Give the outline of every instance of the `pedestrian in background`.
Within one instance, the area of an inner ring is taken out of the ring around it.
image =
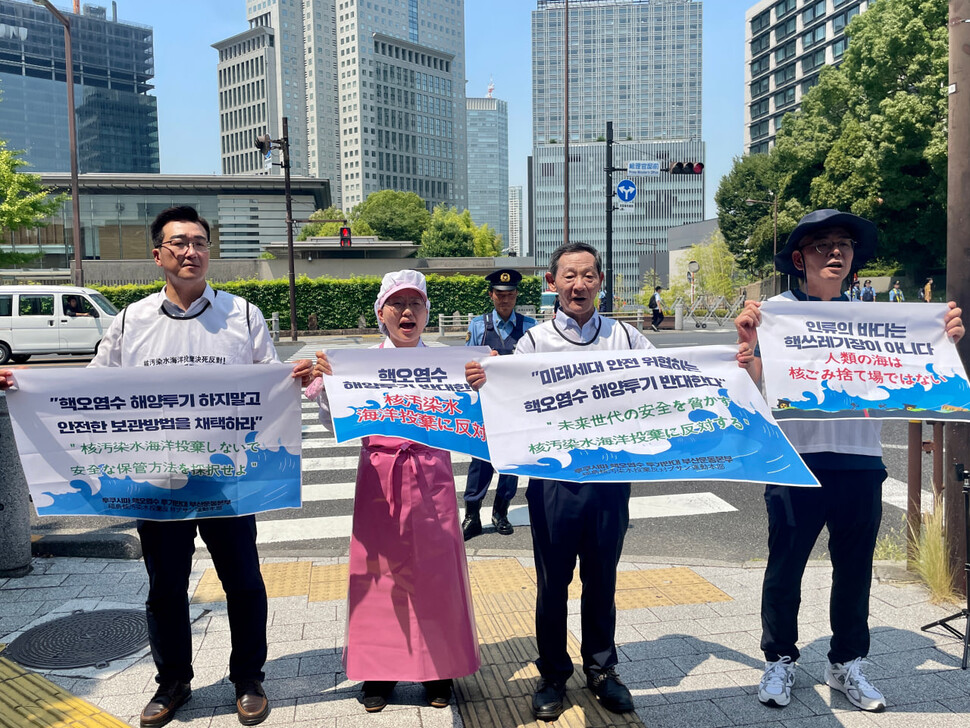
[[[905,298],[902,290],[900,286],[900,282],[896,281],[893,286],[889,293],[889,302],[904,302]]]
[[[922,290],[922,300],[926,302],[932,302],[932,291],[933,281],[932,277],[928,277],[926,281]]]
[[[652,312],[652,316],[651,327],[654,332],[659,332],[659,327],[665,318],[664,311],[664,303],[661,296],[662,286],[655,286],[654,292],[651,296],[648,306]]]

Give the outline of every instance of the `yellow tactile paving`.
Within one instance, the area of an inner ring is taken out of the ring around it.
[[[7,659],[0,657],[0,728],[128,728],[126,723],[66,691],[38,675],[27,671]]]
[[[292,562],[264,563],[260,568],[269,598],[308,595],[310,588],[311,563],[307,561],[296,561]],[[192,603],[201,603],[225,601],[225,594],[215,569],[210,567],[203,573],[192,599]]]
[[[336,565],[316,566],[312,568],[310,576],[309,601],[314,602],[346,600],[349,576],[349,569],[347,564],[338,564]]]

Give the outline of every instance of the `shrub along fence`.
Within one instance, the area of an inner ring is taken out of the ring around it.
[[[363,277],[340,280],[325,278],[311,279],[304,276],[296,279],[297,330],[309,330],[308,318],[315,314],[317,322],[316,330],[356,329],[361,315],[365,317],[368,327],[378,327],[373,306],[380,288],[380,277]],[[432,311],[427,325],[433,329],[437,322],[437,314],[454,312],[480,314],[489,311],[493,305],[487,295],[488,283],[483,277],[462,275],[446,276],[429,274],[426,281]],[[244,297],[269,317],[275,312],[280,313],[280,326],[283,331],[290,330],[289,288],[286,279],[268,281],[246,280],[213,284],[213,288]],[[149,285],[95,286],[119,309],[162,288],[160,281]],[[539,310],[542,285],[540,277],[524,277],[519,287],[518,305],[532,305]]]

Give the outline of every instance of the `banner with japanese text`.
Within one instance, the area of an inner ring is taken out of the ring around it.
[[[763,364],[766,396],[777,419],[844,419],[865,417],[970,421],[970,383],[956,348],[944,335],[945,304],[917,303],[800,302],[775,300],[762,303],[759,342]]]
[[[478,396],[465,381],[464,363],[490,354],[488,347],[416,347],[410,348],[340,349],[326,351],[334,375],[324,377],[336,441],[340,442],[371,435],[406,438],[433,447],[487,459],[488,451]]]
[[[725,480],[807,486],[818,484],[773,419],[761,395],[746,371],[738,368],[735,347],[707,346],[657,350],[572,352],[494,357],[483,360],[487,380],[480,392],[492,463],[499,472],[530,477],[579,482]]]
[[[301,505],[301,445],[300,390],[289,364],[133,368],[16,369],[16,388],[6,394],[23,468],[38,515],[113,516],[153,520],[172,520],[243,515]]]

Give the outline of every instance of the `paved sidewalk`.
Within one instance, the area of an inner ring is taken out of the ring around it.
[[[569,685],[569,710],[553,726],[643,725],[652,727],[757,726],[894,726],[939,728],[967,725],[970,708],[970,674],[959,668],[963,644],[950,636],[920,632],[920,626],[959,610],[932,606],[921,586],[879,577],[899,570],[877,566],[871,603],[872,647],[868,675],[886,696],[890,707],[884,714],[864,714],[821,682],[827,646],[830,569],[826,564],[812,564],[805,575],[800,627],[803,648],[791,704],[783,710],[762,707],[755,695],[761,672],[759,605],[763,564],[675,563],[625,559],[621,566],[618,605],[619,672],[633,692],[637,714],[617,717],[598,707],[575,674]],[[358,701],[358,684],[346,681],[341,669],[346,583],[345,559],[263,560],[270,595],[269,654],[265,687],[274,708],[265,726],[440,728],[533,725],[529,709],[535,674],[533,622],[534,572],[531,559],[520,553],[478,552],[471,557],[470,568],[483,661],[480,673],[457,682],[456,703],[442,711],[425,706],[421,686],[399,684],[387,709],[379,714],[366,714]],[[0,727],[89,726],[133,725],[154,690],[153,665],[145,649],[131,658],[114,661],[105,667],[42,673],[41,680],[0,657]],[[19,579],[0,579],[0,643],[9,643],[28,627],[80,610],[142,607],[147,588],[142,562],[61,557],[33,560],[34,573]],[[191,584],[195,647],[193,695],[171,725],[175,728],[238,727],[227,671],[229,636],[225,604],[208,559],[196,561]],[[571,649],[578,662],[579,588],[571,593]]]

